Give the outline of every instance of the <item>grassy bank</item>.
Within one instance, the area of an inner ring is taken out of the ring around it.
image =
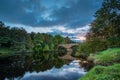
[[[79,79],[80,80],[120,80],[120,64],[114,64],[114,65],[106,67],[102,66],[97,66],[95,67],[86,74],[86,75]]]
[[[120,63],[120,48],[111,48],[106,50],[105,50],[98,53],[96,54],[98,55],[91,55],[87,58],[90,60],[94,60],[92,61],[97,65],[102,65],[106,66],[111,65],[116,63]]]
[[[99,52],[95,55],[90,55],[88,58],[88,60],[92,60],[96,66],[86,74],[86,75],[79,79],[80,80],[120,80],[120,48],[112,48]]]

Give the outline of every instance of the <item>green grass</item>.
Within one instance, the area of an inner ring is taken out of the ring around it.
[[[80,80],[120,80],[120,48],[111,48],[100,52],[95,55],[91,55],[87,58],[90,60],[93,60],[96,65],[93,69],[89,71],[86,75],[79,79]]]
[[[0,58],[7,57],[13,55],[14,51],[8,48],[0,48]]]
[[[108,49],[98,53],[98,54],[94,56],[94,63],[98,65],[98,64],[101,65],[111,65],[115,63],[120,63],[120,48],[111,48],[109,49]]]
[[[120,80],[120,64],[116,64],[111,66],[106,67],[102,66],[97,66],[95,67],[86,74],[86,75],[79,79],[80,80]]]

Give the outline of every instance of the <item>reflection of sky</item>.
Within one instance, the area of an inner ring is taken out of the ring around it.
[[[82,68],[80,68],[80,66],[78,62],[77,61],[73,61],[68,65],[62,65],[64,66],[58,69],[54,67],[52,69],[44,71],[45,72],[37,72],[39,73],[35,72],[31,72],[33,73],[27,72],[25,74],[20,80],[76,80],[85,74],[84,69]]]

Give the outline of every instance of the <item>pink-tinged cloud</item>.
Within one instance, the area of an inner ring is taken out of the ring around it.
[[[76,36],[76,38],[82,41],[85,41],[86,39],[86,37],[82,36]]]

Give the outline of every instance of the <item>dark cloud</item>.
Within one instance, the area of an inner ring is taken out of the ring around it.
[[[100,6],[102,2],[102,0],[0,0],[0,20],[4,20],[3,21],[15,24],[20,24],[39,27],[49,27],[59,25],[63,25],[67,27],[68,28],[75,28],[83,26],[90,23],[93,20],[93,16],[95,12]]]

